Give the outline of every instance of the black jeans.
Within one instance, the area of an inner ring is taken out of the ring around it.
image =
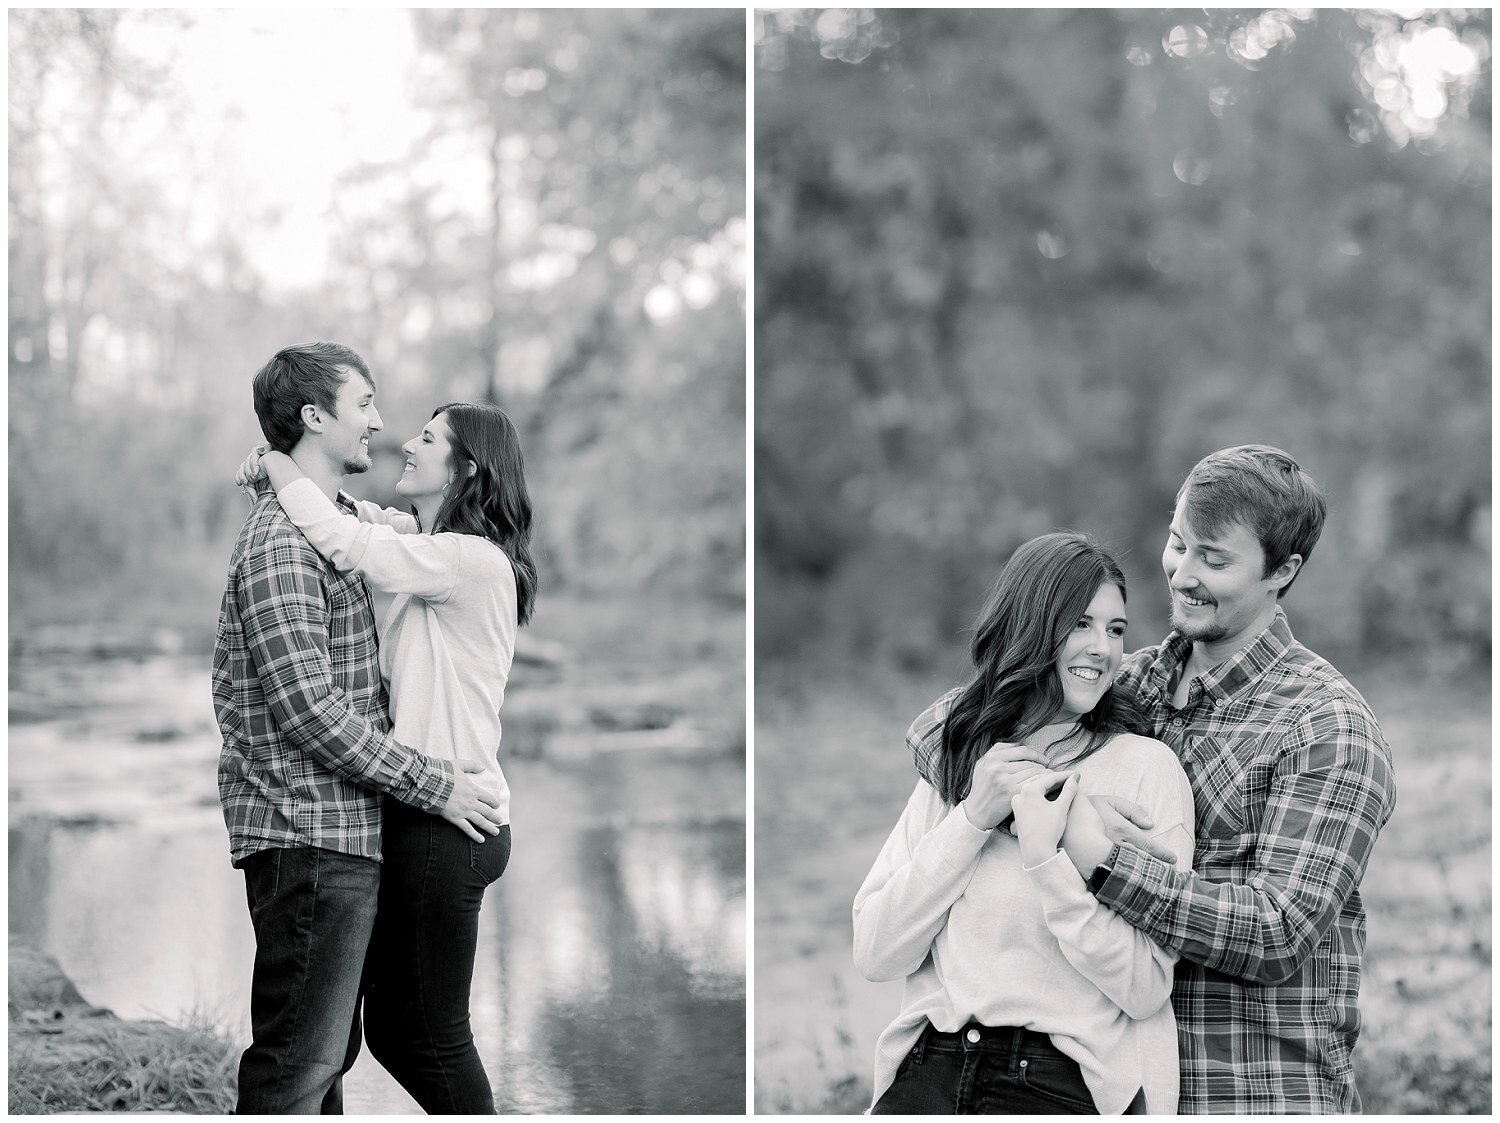
[[[377,862],[316,847],[266,849],[241,860],[256,942],[251,999],[252,1042],[239,1061],[237,1114],[342,1114],[342,1076],[353,1064],[360,1048],[359,1001],[362,970],[375,918],[381,868]]]
[[[388,798],[383,802],[383,869],[374,934],[365,966],[364,1012],[366,1040],[372,1053],[428,1114],[495,1114],[492,1093],[470,1028],[469,1003],[482,899],[486,887],[502,875],[510,855],[510,827],[476,844],[447,821]]]
[[[1078,1065],[1055,1047],[1046,1035],[1015,1027],[987,1027],[972,1022],[957,1033],[939,1033],[930,1024],[903,1061],[893,1084],[884,1092],[871,1114],[1099,1114]]]

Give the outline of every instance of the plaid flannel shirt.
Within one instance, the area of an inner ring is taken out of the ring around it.
[[[1184,708],[1172,708],[1170,683],[1192,646],[1174,631],[1163,644],[1129,655],[1117,681],[1147,707],[1156,735],[1179,753],[1195,793],[1197,825],[1193,870],[1180,870],[1129,845],[1115,845],[1098,899],[1179,956],[1172,999],[1179,1026],[1182,1113],[1346,1113],[1360,1110],[1350,1055],[1361,1027],[1357,1005],[1366,919],[1358,887],[1377,835],[1393,811],[1395,792],[1390,751],[1364,699],[1331,665],[1295,641],[1281,609],[1266,632],[1236,656],[1192,681]]]
[[[220,795],[235,863],[265,848],[314,846],[379,861],[381,791],[430,811],[440,810],[453,790],[453,763],[428,758],[390,738],[385,689],[378,670],[373,608],[367,588],[357,574],[342,574],[317,554],[285,514],[270,488],[259,492],[234,549],[218,624],[212,679],[215,708],[223,739],[218,771]],[[352,513],[354,505],[340,493],[339,504]]]

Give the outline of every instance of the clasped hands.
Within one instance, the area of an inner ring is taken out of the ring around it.
[[[975,764],[969,794],[961,804],[970,823],[981,830],[993,829],[1014,813],[1011,832],[1020,840],[1023,862],[1031,867],[1047,860],[1061,848],[1085,880],[1105,860],[1116,842],[1126,842],[1171,863],[1174,855],[1146,834],[1154,825],[1146,810],[1128,799],[1102,795],[1079,799],[1077,770],[1057,771],[1047,769],[1044,755],[1028,746],[998,741]],[[1053,800],[1045,794],[1060,787]]]
[[[235,483],[238,488],[257,487],[267,479],[261,459],[268,453],[268,446],[262,444],[253,448],[247,457],[237,469],[235,475]]]

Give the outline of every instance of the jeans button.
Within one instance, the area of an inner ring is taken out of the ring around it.
[[[972,1028],[967,1031],[966,1036],[967,1041],[972,1044],[980,1041],[981,1036],[980,1031],[976,1028]]]

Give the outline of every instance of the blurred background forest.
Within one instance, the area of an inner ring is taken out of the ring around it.
[[[516,860],[487,900],[475,994],[476,1031],[504,1111],[742,1111],[744,1093],[746,60],[744,11],[11,9],[9,20],[9,287],[10,933],[57,958],[87,998],[129,1017],[208,1017],[233,1042],[247,1039],[250,923],[218,810],[208,660],[232,544],[249,506],[232,473],[260,434],[251,401],[251,376],[281,346],[318,338],[349,344],[370,363],[386,428],[372,440],[373,471],[345,480],[352,494],[396,505],[402,445],[444,401],[492,400],[515,419],[525,448],[541,588],[533,624],[522,631],[507,697],[502,754],[515,796]],[[350,1110],[382,1113],[416,1108],[377,1067],[361,1062]],[[684,1068],[707,1045],[716,1059]]]
[[[793,9],[756,14],[755,495],[756,530],[757,1102],[764,1111],[858,1110],[865,1106],[874,1037],[895,1012],[899,990],[868,985],[849,966],[849,903],[914,781],[902,736],[911,717],[964,673],[969,625],[987,586],[1017,544],[1058,526],[1087,530],[1114,546],[1131,581],[1129,650],[1166,634],[1166,598],[1159,560],[1176,488],[1201,455],[1227,445],[1258,441],[1286,448],[1325,486],[1332,512],[1320,545],[1286,605],[1298,638],[1335,662],[1369,698],[1394,749],[1401,797],[1366,883],[1371,919],[1360,1079],[1367,1111],[1488,1110],[1490,1070],[1491,24],[1488,10],[988,10]],[[1426,817],[1457,824],[1458,840],[1430,840]]]
[[[360,64],[366,21],[327,27],[306,15],[297,55],[272,43],[269,67],[245,76],[232,56],[272,36],[249,12],[19,10],[10,15],[10,603],[14,629],[45,616],[161,611],[210,625],[245,500],[224,482],[259,432],[250,406],[250,376],[281,345],[317,337],[349,343],[371,364],[386,422],[375,471],[350,485],[391,500],[399,447],[441,401],[493,399],[514,415],[526,443],[546,588],[635,594],[649,586],[696,598],[738,599],[743,591],[744,59],[737,13],[442,11],[366,13],[370,26],[403,20],[411,54],[405,73],[378,73],[385,56],[366,56],[365,83],[406,94],[388,122],[348,93],[336,116],[308,118],[281,146],[251,147],[258,98],[279,87],[316,101],[320,49]],[[214,66],[253,85],[216,117],[199,112],[208,97],[227,98]],[[316,209],[301,245],[285,246],[291,203]],[[384,132],[381,159],[365,158],[340,134]]]

